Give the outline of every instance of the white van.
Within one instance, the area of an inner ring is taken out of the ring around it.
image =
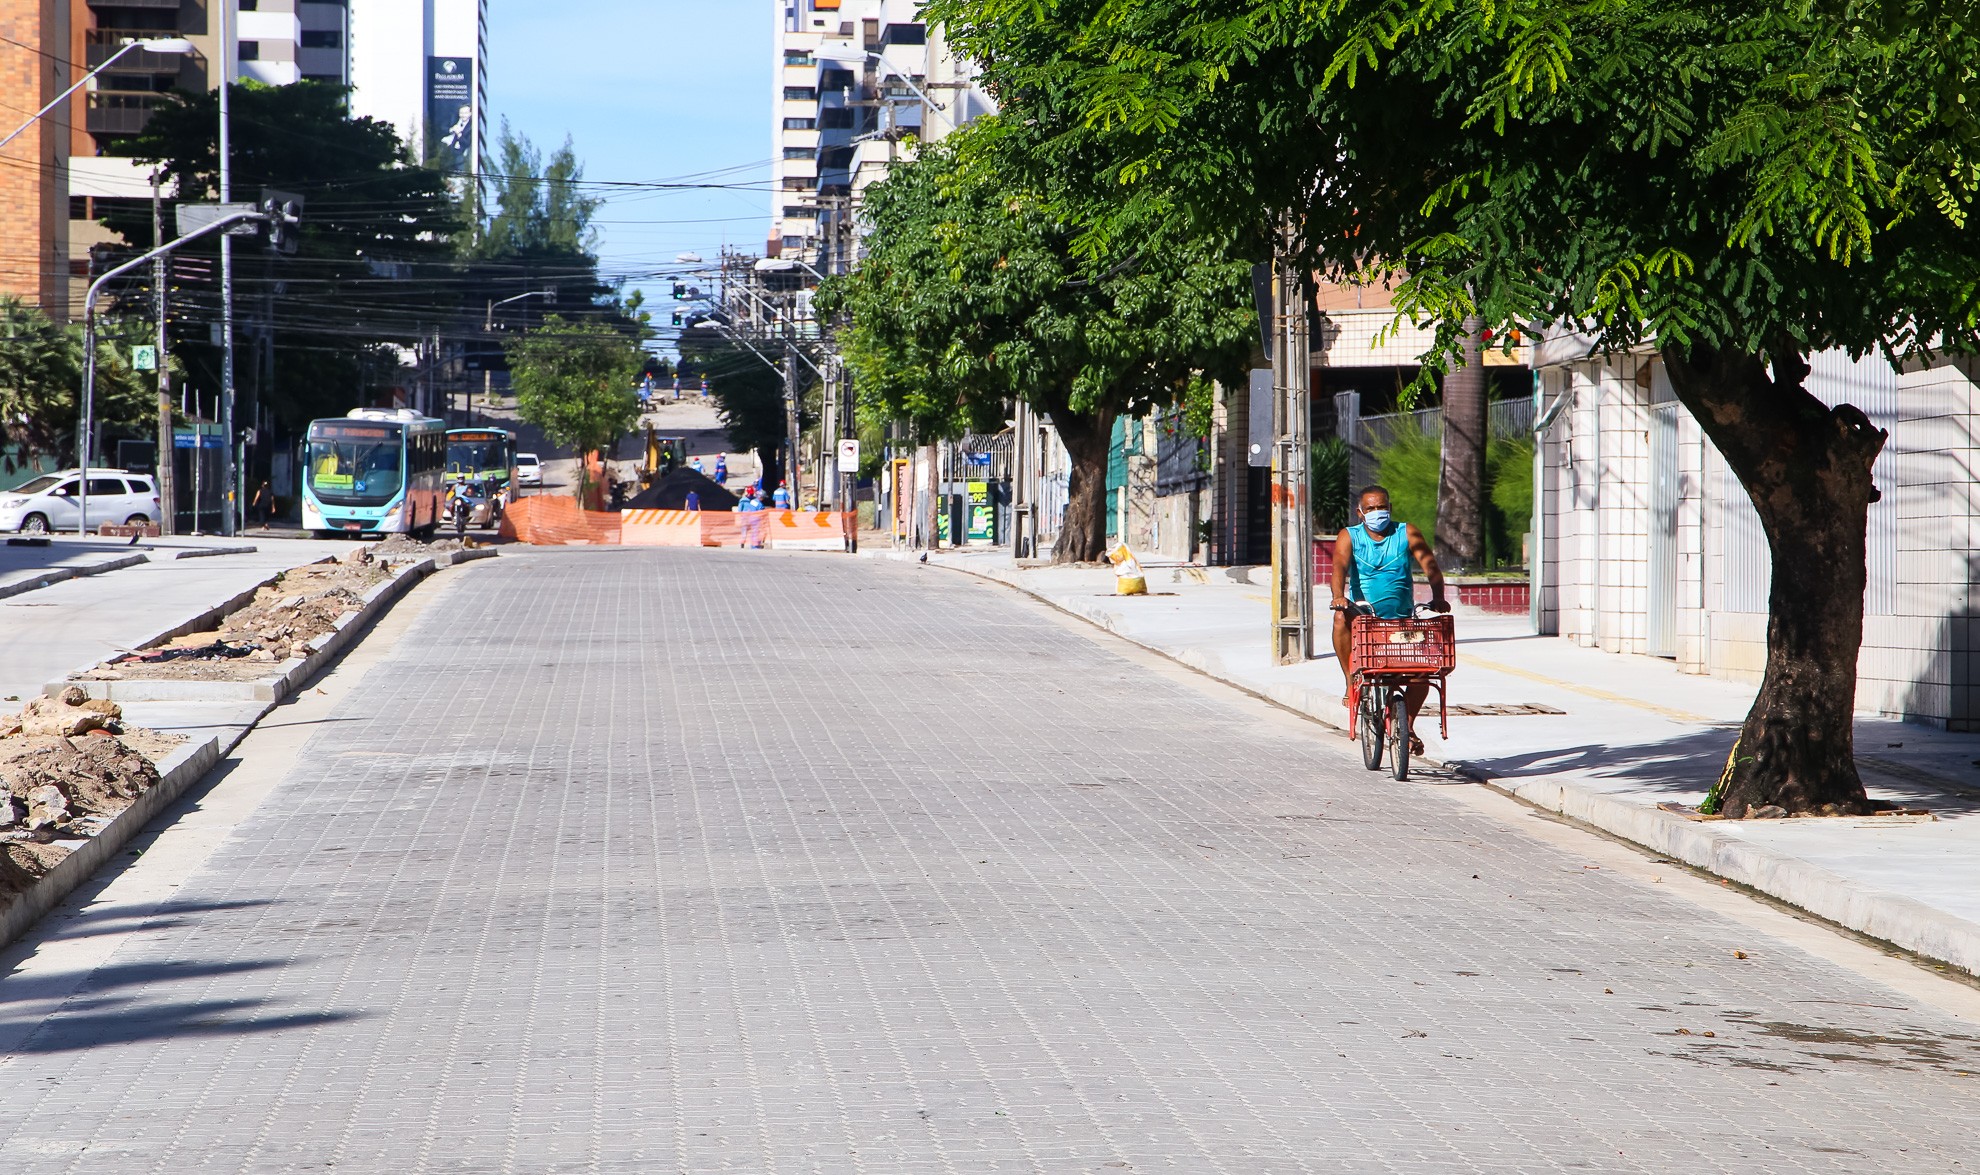
[[[15,489],[0,492],[0,530],[40,533],[75,529],[81,521],[81,501],[84,484],[79,471],[71,470],[38,477]],[[90,469],[87,475],[89,526],[93,530],[104,523],[138,525],[158,522],[163,514],[153,478],[115,469]]]

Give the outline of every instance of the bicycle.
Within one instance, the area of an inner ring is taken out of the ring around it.
[[[1350,711],[1349,738],[1359,740],[1366,769],[1380,771],[1386,748],[1394,780],[1407,780],[1412,732],[1406,696],[1411,685],[1426,684],[1435,688],[1438,696],[1441,734],[1448,739],[1446,680],[1455,667],[1455,641],[1453,617],[1418,604],[1410,618],[1388,620],[1377,617],[1366,604],[1354,604],[1342,610],[1351,612],[1351,691],[1357,703]]]

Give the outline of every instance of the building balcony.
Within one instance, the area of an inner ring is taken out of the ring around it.
[[[137,134],[144,129],[154,111],[169,104],[175,104],[176,100],[168,95],[141,92],[97,91],[89,94],[86,113],[86,127],[89,134],[110,136]]]
[[[152,75],[177,76],[185,62],[191,59],[187,55],[167,54],[138,49],[123,54],[105,72],[111,75]],[[87,31],[86,56],[88,68],[95,70],[116,55],[126,41],[156,38],[162,35],[159,30],[92,29]]]

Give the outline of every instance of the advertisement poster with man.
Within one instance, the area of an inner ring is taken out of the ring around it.
[[[429,59],[426,133],[428,158],[435,166],[445,171],[468,172],[475,148],[474,59],[457,57],[433,57]]]

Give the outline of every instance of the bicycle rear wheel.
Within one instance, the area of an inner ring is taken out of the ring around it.
[[[1382,763],[1385,716],[1379,688],[1371,684],[1365,684],[1360,687],[1358,720],[1360,741],[1366,769],[1373,771],[1380,769]]]
[[[1406,691],[1399,689],[1392,692],[1389,705],[1388,741],[1390,745],[1392,777],[1399,781],[1407,779],[1409,770],[1411,727]]]

